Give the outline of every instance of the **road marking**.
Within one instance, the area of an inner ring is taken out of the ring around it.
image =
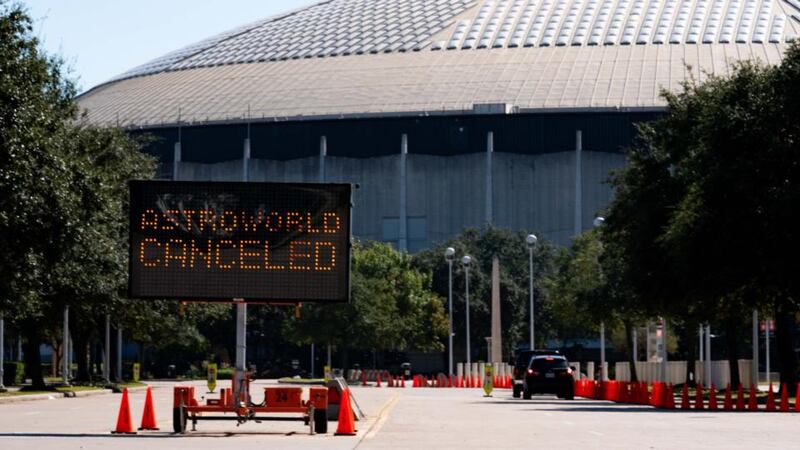
[[[573,426],[575,425],[574,422],[568,421],[564,421],[562,422],[566,425]]]
[[[78,410],[83,408],[81,407],[73,407],[71,408],[68,409],[75,411],[73,410]]]
[[[376,421],[368,431],[362,440],[368,440],[373,438],[382,427],[388,419],[389,415],[389,411],[396,405],[400,398],[400,394],[395,394],[384,406],[378,414]]]
[[[548,412],[545,412],[544,415],[548,417],[552,417],[553,414]]]
[[[588,432],[597,436],[604,436],[604,434],[596,431],[591,430]]]
[[[34,412],[28,412],[24,414],[27,416],[36,415],[42,413],[38,411],[32,411]]]

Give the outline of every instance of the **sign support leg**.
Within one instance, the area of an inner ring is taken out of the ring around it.
[[[248,394],[245,390],[246,362],[246,330],[247,304],[241,299],[237,299],[236,308],[237,308],[236,321],[236,346],[235,373],[236,389],[239,401],[245,400]]]

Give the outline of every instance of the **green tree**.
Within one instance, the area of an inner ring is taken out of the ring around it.
[[[458,361],[466,355],[465,320],[466,308],[464,271],[459,261],[460,256],[470,255],[473,260],[470,269],[470,328],[473,360],[479,360],[485,345],[484,337],[491,333],[491,270],[493,257],[498,256],[500,267],[501,327],[503,335],[503,353],[508,360],[517,345],[527,345],[529,337],[529,252],[525,239],[528,233],[490,227],[486,229],[467,229],[451,240],[415,255],[414,260],[415,266],[433,275],[433,289],[443,298],[448,299],[448,267],[444,257],[445,248],[452,247],[456,250],[456,259],[453,265],[453,308],[454,358]],[[539,344],[552,335],[551,324],[542,308],[544,294],[543,287],[544,279],[553,269],[553,259],[556,249],[541,238],[534,249],[534,296],[536,315],[536,340]]]
[[[313,342],[330,344],[342,350],[357,348],[380,350],[406,350],[437,351],[442,349],[441,339],[447,333],[447,324],[441,297],[431,290],[431,280],[429,275],[411,266],[411,257],[398,252],[386,244],[371,243],[364,245],[355,245],[352,256],[351,299],[350,303],[333,305],[323,304],[303,305],[299,317],[287,322],[287,333],[297,344],[307,344]]]
[[[739,63],[728,77],[709,76],[702,84],[689,80],[678,93],[664,93],[669,112],[654,123],[641,127],[641,139],[629,153],[629,166],[616,176],[617,195],[610,207],[603,240],[616,248],[631,262],[626,276],[652,309],[683,319],[686,330],[695,330],[697,322],[715,319],[727,330],[730,361],[738,359],[735,330],[754,307],[775,310],[782,381],[795,388],[797,373],[797,358],[791,342],[798,296],[798,233],[792,219],[800,196],[800,165],[797,147],[800,129],[796,119],[800,69],[800,50],[796,45],[788,50],[780,66],[765,67],[751,62]],[[736,364],[731,364],[733,380],[737,379]]]
[[[75,90],[59,59],[42,53],[31,29],[31,22],[21,6],[0,0],[0,180],[0,246],[4,251],[0,264],[0,311],[25,333],[27,367],[35,388],[41,388],[44,384],[39,362],[39,346],[46,332],[58,329],[63,308],[69,304],[73,312],[72,337],[79,355],[85,355],[84,350],[105,313],[119,306],[126,281],[127,253],[126,204],[128,179],[152,177],[154,160],[139,152],[140,145],[120,129],[91,126],[83,121],[74,102]],[[79,356],[79,378],[88,379],[88,360]]]

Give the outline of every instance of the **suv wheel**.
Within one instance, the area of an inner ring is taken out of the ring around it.
[[[530,400],[532,396],[530,391],[528,390],[523,390],[522,397],[523,395],[523,399],[528,400]]]
[[[513,384],[513,390],[512,394],[513,398],[520,398],[521,394],[521,388],[520,386],[515,384],[514,386]]]
[[[568,391],[567,391],[564,396],[564,399],[569,400],[574,400],[574,391],[572,390]]]

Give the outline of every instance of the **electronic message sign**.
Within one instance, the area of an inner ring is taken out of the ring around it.
[[[193,300],[225,300],[242,299],[246,301],[288,303],[315,302],[347,302],[349,297],[351,186],[347,184],[250,183],[219,182],[131,181],[130,186],[130,224],[129,297],[134,298]]]

